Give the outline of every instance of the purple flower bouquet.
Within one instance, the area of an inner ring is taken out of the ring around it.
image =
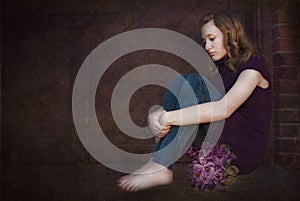
[[[197,187],[202,190],[207,191],[223,191],[231,184],[235,181],[239,170],[236,166],[232,165],[231,166],[231,162],[236,159],[236,157],[228,145],[223,144],[219,145],[218,144],[214,147],[206,142],[202,144],[202,149],[191,146],[186,154],[192,158],[192,162],[189,166],[189,172],[191,180],[193,186]]]

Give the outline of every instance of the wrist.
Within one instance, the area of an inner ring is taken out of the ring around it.
[[[164,116],[165,120],[165,124],[168,126],[172,126],[172,120],[171,116],[172,118],[171,112],[165,112]]]

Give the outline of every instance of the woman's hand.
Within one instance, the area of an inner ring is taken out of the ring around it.
[[[155,141],[159,141],[161,137],[162,138],[165,137],[169,131],[171,127],[172,126],[166,125],[165,121],[166,123],[165,117],[166,111],[161,108],[149,114],[148,119],[148,123],[150,128],[152,132],[155,136]]]

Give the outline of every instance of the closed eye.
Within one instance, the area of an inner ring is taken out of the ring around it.
[[[215,41],[213,40],[217,37],[212,37],[208,39],[211,41]]]

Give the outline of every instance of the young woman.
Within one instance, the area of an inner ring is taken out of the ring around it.
[[[175,90],[177,94],[167,92],[164,108],[156,111],[149,115],[149,124],[152,131],[156,136],[156,140],[155,151],[161,150],[171,142],[176,144],[175,148],[167,152],[156,152],[150,162],[140,169],[130,175],[122,177],[118,182],[119,187],[127,191],[138,191],[159,185],[163,185],[171,183],[173,179],[172,165],[170,165],[176,154],[185,148],[186,144],[189,144],[190,137],[185,137],[190,125],[200,125],[196,136],[195,145],[202,146],[199,143],[207,131],[207,123],[225,120],[225,124],[219,142],[230,145],[231,149],[238,156],[235,164],[240,170],[240,174],[245,174],[250,172],[260,165],[263,159],[269,130],[272,104],[271,98],[270,77],[266,66],[257,53],[256,49],[246,36],[243,28],[240,22],[224,13],[207,13],[201,20],[200,25],[204,48],[215,63],[221,76],[225,89],[225,95],[222,95],[216,90],[214,97],[210,97],[211,93],[209,93],[206,87],[207,83],[202,76],[194,75],[186,75],[183,80],[177,79],[170,86],[178,90]],[[191,104],[192,101],[184,101],[190,98],[184,94],[188,86],[192,87],[196,95],[197,100],[197,104]],[[179,105],[175,97],[182,96],[183,104]]]

